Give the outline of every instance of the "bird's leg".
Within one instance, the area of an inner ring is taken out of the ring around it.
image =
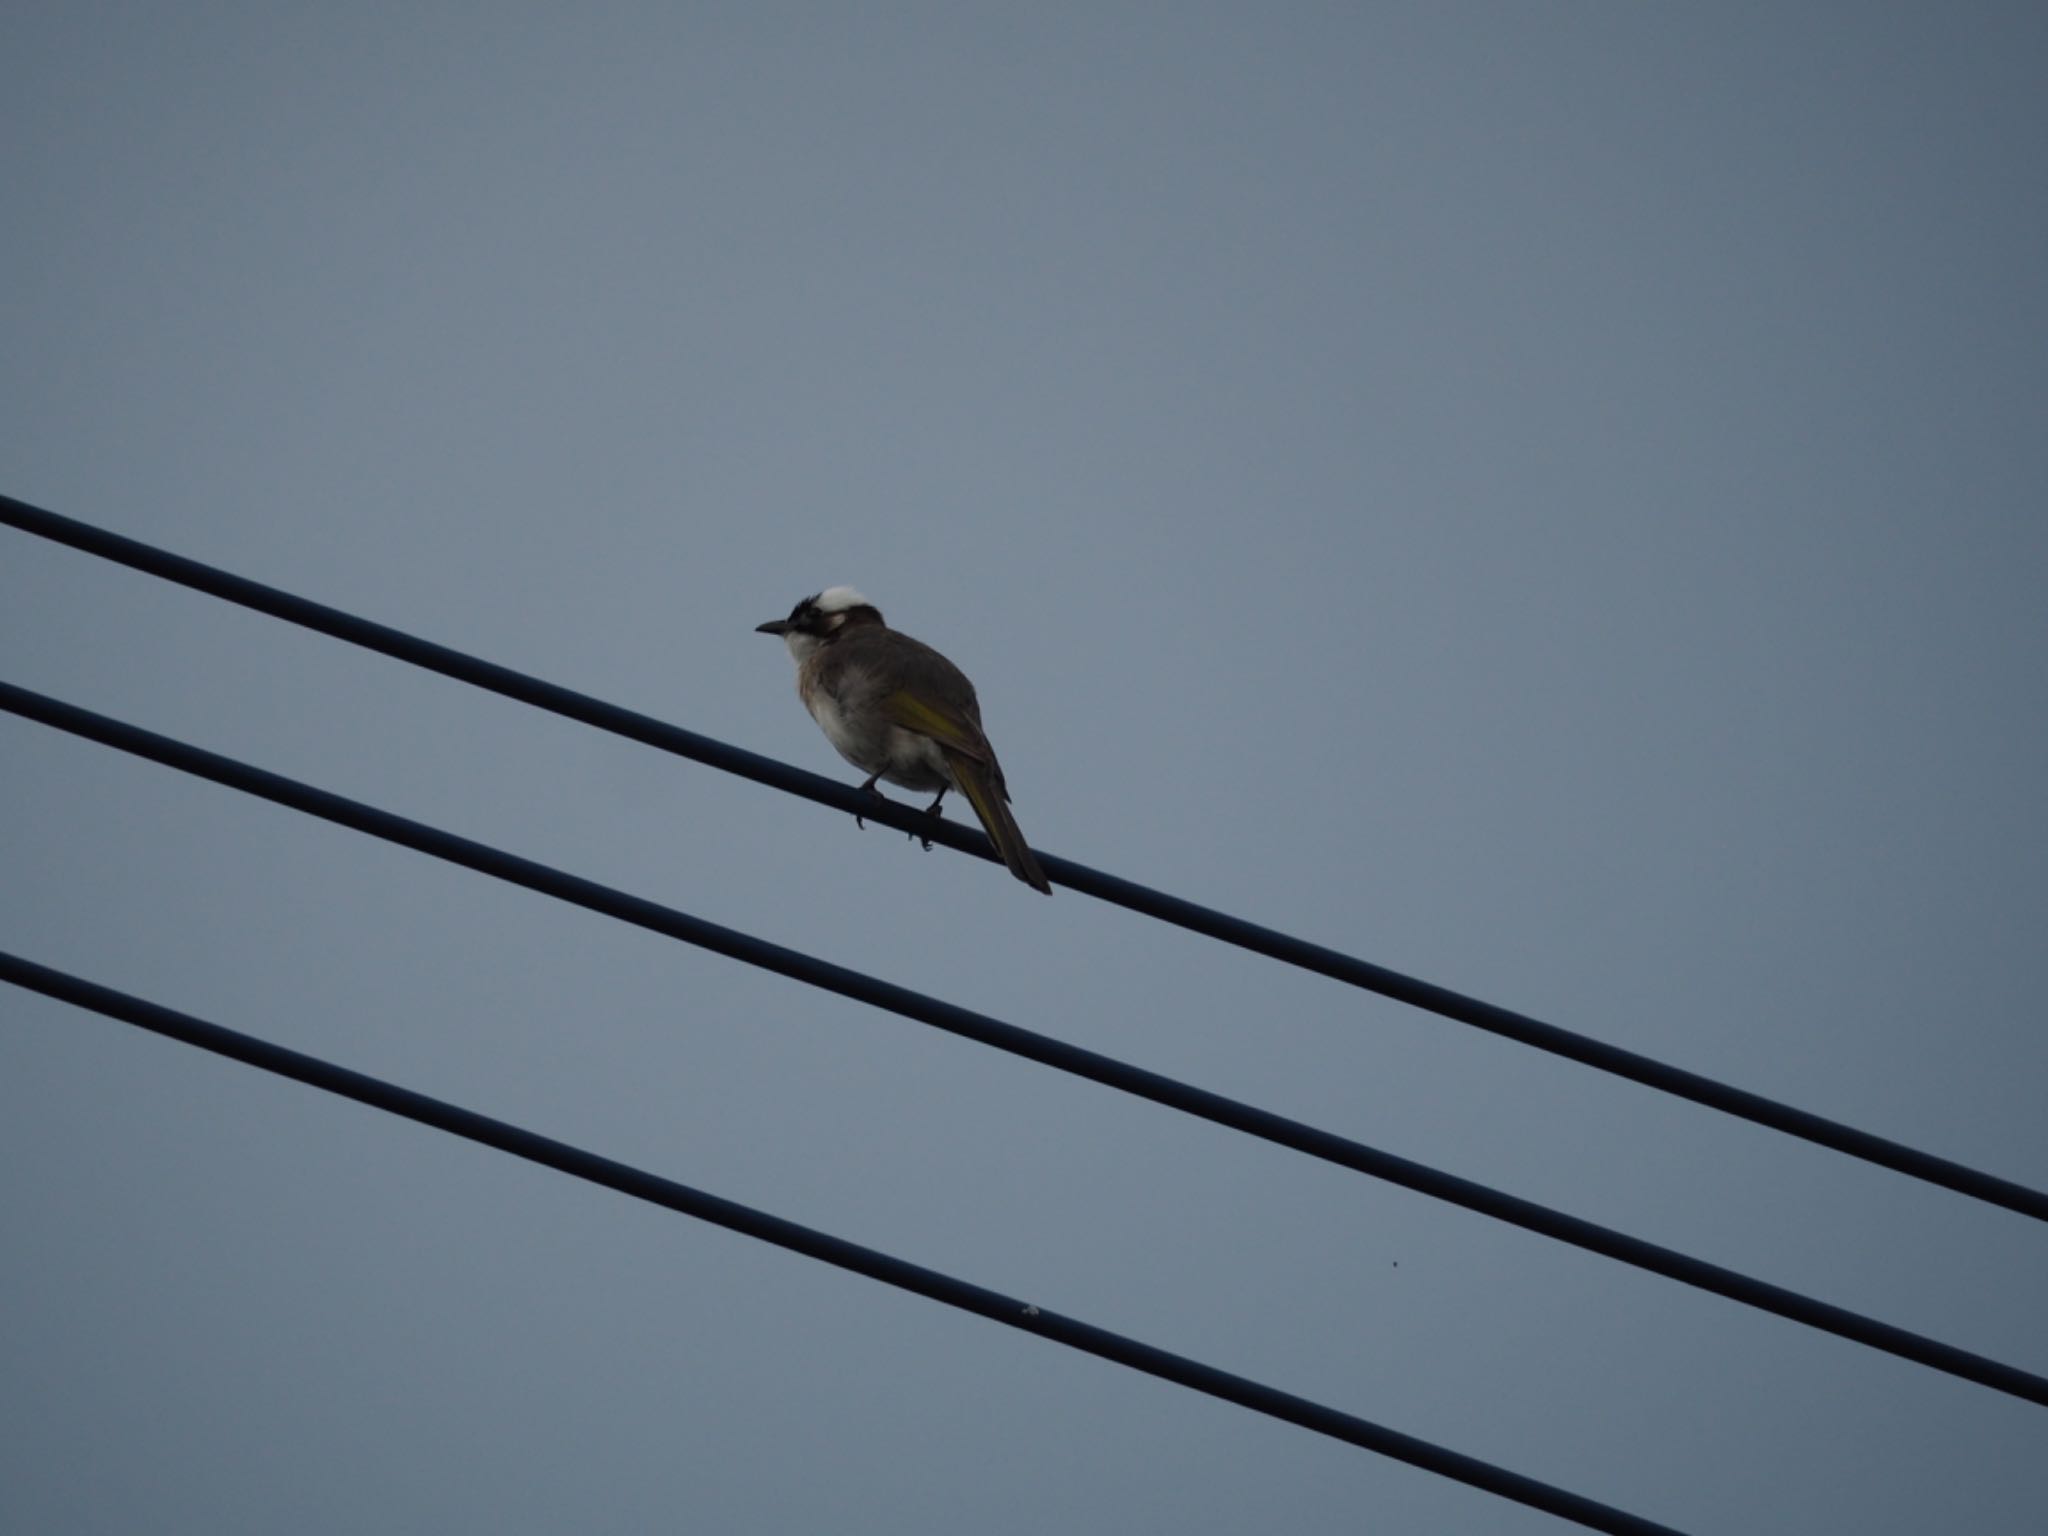
[[[934,800],[925,810],[925,814],[942,820],[941,804],[950,785],[941,788]],[[913,833],[922,844],[923,850],[929,852],[933,846],[929,837],[920,837]]]
[[[877,787],[877,782],[881,775],[879,771],[871,776],[860,786],[861,791],[872,796],[876,799],[887,803],[887,797],[882,794]],[[864,830],[865,824],[862,817],[857,813],[855,817],[857,828]]]

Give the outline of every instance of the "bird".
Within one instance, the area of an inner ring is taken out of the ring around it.
[[[796,603],[787,617],[756,625],[757,632],[781,637],[796,665],[798,696],[841,757],[868,774],[861,790],[883,799],[876,782],[883,779],[914,792],[937,791],[927,813],[936,816],[949,789],[966,797],[1001,859],[1015,877],[1048,896],[1052,888],[1009,809],[1005,777],[982,726],[976,691],[967,677],[941,653],[886,624],[880,611],[854,588],[842,585],[825,589]]]

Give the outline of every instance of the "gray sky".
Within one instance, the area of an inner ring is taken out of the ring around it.
[[[1,15],[0,489],[847,780],[755,623],[844,580],[973,675],[1033,843],[2036,1185],[2046,1185],[2048,438],[2048,18],[2038,6],[15,6]],[[1651,1517],[1703,1532],[2039,1531],[2048,1520],[2043,1411],[10,718],[0,718],[0,929],[13,949],[1225,1366]],[[16,1531],[1543,1531],[1557,1523],[1493,1498],[11,989],[0,1015],[0,1526]],[[1063,893],[1042,901],[996,870],[19,536],[0,534],[1,675],[2028,1367],[2048,1371],[2048,1230]]]

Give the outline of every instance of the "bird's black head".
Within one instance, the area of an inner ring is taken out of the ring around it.
[[[795,649],[799,636],[813,644],[824,641],[850,623],[869,622],[882,623],[881,613],[851,586],[836,586],[798,601],[786,619],[772,620],[757,626],[757,632],[781,636]]]

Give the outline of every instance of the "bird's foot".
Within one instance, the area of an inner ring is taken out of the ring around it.
[[[884,803],[889,803],[887,797],[882,794],[876,786],[878,775],[869,779],[860,787],[861,791]],[[865,820],[856,812],[855,817],[857,828],[865,830]]]
[[[925,808],[925,815],[936,821],[944,820],[941,806],[945,793],[943,789],[929,806]],[[929,852],[933,845],[929,836],[912,831],[910,836],[920,842],[924,851]]]

